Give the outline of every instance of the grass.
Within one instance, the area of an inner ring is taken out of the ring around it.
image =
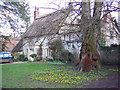
[[[2,88],[2,65],[0,65],[0,88]]]
[[[55,66],[44,63],[26,63],[22,64],[6,64],[2,65],[2,86],[5,88],[22,88],[20,87],[27,88],[38,87],[42,87],[43,85],[38,82],[34,81],[31,80],[28,75],[29,75],[34,72],[37,71],[35,72],[41,71],[48,68],[54,68]]]
[[[55,65],[64,65],[66,64],[60,61],[52,61],[54,62],[46,61],[49,63]]]
[[[105,69],[97,70],[93,72],[94,71],[84,72],[85,73],[77,71],[73,71],[71,67],[66,67],[68,68],[64,67],[61,67],[57,68],[48,69],[38,72],[34,72],[34,74],[32,75],[30,75],[30,77],[32,80],[36,80],[44,82],[54,83],[65,84],[70,86],[71,87],[75,86],[76,87],[80,87],[83,85],[88,84],[90,84],[88,83],[92,80],[97,80],[101,78],[103,78],[103,77],[108,75],[110,71],[107,69]],[[80,84],[81,86],[79,86]]]
[[[91,72],[83,73],[77,71],[73,71],[70,66],[66,66],[52,65],[48,63],[23,63],[21,64],[3,64],[2,67],[2,87],[5,88],[63,88],[61,87],[68,88],[78,88],[82,86],[82,84],[86,84],[86,81],[90,81],[94,79],[94,80],[100,78],[101,78],[107,75],[111,72],[116,71],[112,69],[111,70],[103,69],[99,70],[99,71],[94,73],[90,71]],[[97,75],[94,74],[97,73]],[[84,80],[81,80],[82,78]],[[62,81],[63,83],[60,82]],[[81,79],[79,79],[80,77]],[[72,81],[70,81],[71,79]],[[71,82],[73,81],[73,83]],[[62,75],[64,76],[61,76]],[[40,79],[41,78],[43,79]]]

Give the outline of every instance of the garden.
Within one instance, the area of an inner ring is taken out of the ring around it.
[[[2,87],[5,88],[79,88],[83,87],[93,81],[98,80],[107,76],[113,73],[118,73],[118,69],[115,69],[103,68],[99,70],[92,71],[86,72],[80,72],[73,68],[75,67],[71,66],[58,62],[58,65],[57,62],[36,63],[32,63],[28,62],[30,63],[13,64],[2,64]]]

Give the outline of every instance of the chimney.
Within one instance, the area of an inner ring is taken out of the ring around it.
[[[69,2],[68,5],[70,9],[73,9],[73,2]]]
[[[34,16],[34,20],[38,18],[39,18],[39,8],[35,7]]]
[[[106,22],[110,22],[111,20],[111,16],[110,11],[108,6],[106,10],[104,10],[104,14],[106,14],[106,17],[105,15],[104,19]]]

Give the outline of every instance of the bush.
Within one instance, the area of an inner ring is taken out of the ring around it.
[[[53,60],[54,62],[53,57],[47,56],[44,60],[48,61],[52,61],[53,63]]]
[[[52,54],[53,59],[56,60],[57,56],[57,55],[59,52],[60,51],[62,50],[60,49],[64,49],[62,42],[63,41],[59,38],[52,41],[49,41],[48,44],[49,47],[52,51],[51,56]]]
[[[31,54],[30,57],[34,58],[38,55],[35,54]]]
[[[50,64],[57,65],[64,65],[66,64],[60,61],[53,61],[55,62],[50,62]]]
[[[72,53],[71,53],[67,50],[65,50],[61,39],[59,38],[60,39],[56,39],[52,41],[48,42],[48,45],[51,50],[53,50],[52,54],[53,60],[59,60],[66,63],[67,62],[72,62],[74,59],[74,57]]]
[[[14,62],[19,62],[21,60],[15,59],[14,58]]]
[[[19,57],[16,58],[16,61],[28,61],[28,58],[23,55],[25,54],[21,54],[17,56]]]
[[[63,49],[59,52],[58,59],[59,60],[63,62],[72,62],[74,59],[74,57],[72,53],[67,50]]]
[[[48,45],[50,49],[56,51],[57,50],[58,51],[62,49],[63,47],[64,49],[62,42],[63,41],[59,38],[60,39],[56,39],[52,41],[50,41],[49,40]]]
[[[79,52],[76,50],[78,49],[74,49],[73,53],[74,59],[74,63],[75,63],[79,61]]]
[[[34,60],[34,62],[38,61],[37,54],[31,54],[30,57],[32,57]]]

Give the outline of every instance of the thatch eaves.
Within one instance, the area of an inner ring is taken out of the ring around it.
[[[21,39],[18,43],[13,49],[12,52],[20,52],[22,49],[23,43],[23,39]]]
[[[61,26],[66,19],[70,12],[70,10],[68,9],[61,9],[63,10],[59,10],[52,13],[48,14],[47,15],[36,19],[24,34],[23,37],[19,42],[13,49],[12,52],[18,52],[22,50],[23,43],[23,39],[25,38],[29,38],[33,37],[31,38],[36,37],[34,38],[38,37],[38,38],[44,35],[50,35],[57,34],[61,27]]]

